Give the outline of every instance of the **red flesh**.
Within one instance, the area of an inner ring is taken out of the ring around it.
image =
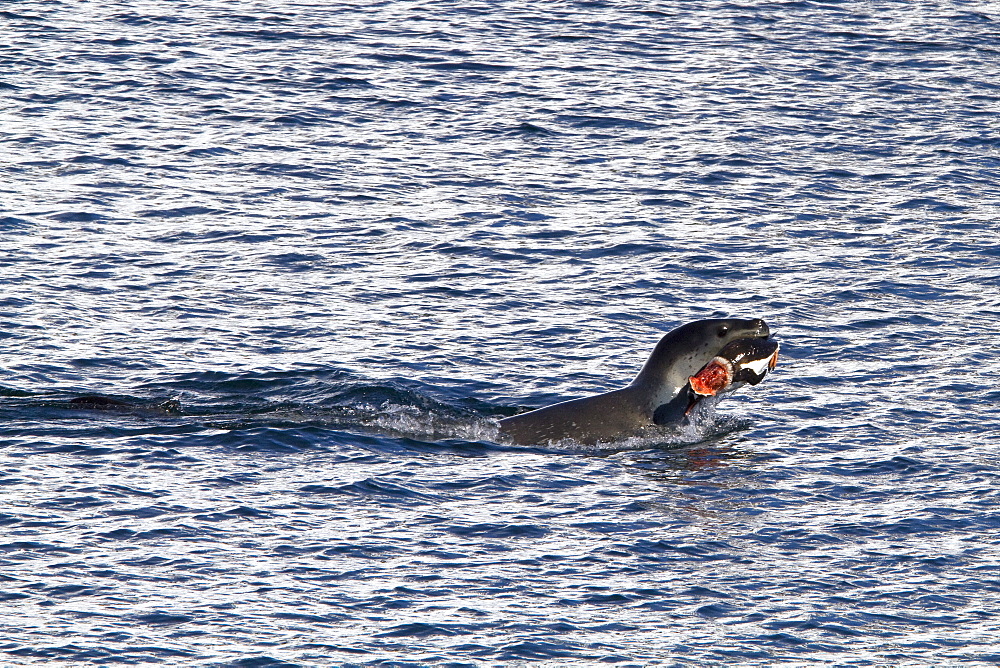
[[[699,371],[696,375],[689,377],[689,382],[692,389],[696,394],[702,395],[713,396],[728,386],[732,378],[732,373],[729,366],[720,362],[718,358],[713,360]]]

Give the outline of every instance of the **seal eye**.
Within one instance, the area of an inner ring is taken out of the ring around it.
[[[729,329],[727,326],[721,326],[718,330],[718,337],[722,338],[723,337],[728,333]]]

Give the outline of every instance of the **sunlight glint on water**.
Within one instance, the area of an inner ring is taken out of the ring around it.
[[[708,663],[869,665],[996,664],[997,434],[998,196],[996,17],[983,3],[669,3],[654,8],[609,1],[527,7],[510,3],[288,4],[25,3],[5,6],[0,95],[0,343],[2,628],[4,661],[20,665],[150,663],[197,665],[481,665],[530,661],[563,665]],[[687,320],[727,316],[765,317],[781,344],[781,362],[763,385],[742,389],[687,433],[588,446],[568,442],[529,449],[496,442],[499,417],[628,384],[661,335]],[[111,397],[136,408],[84,410],[69,401],[84,394]],[[180,414],[156,408],[168,398],[181,401]]]

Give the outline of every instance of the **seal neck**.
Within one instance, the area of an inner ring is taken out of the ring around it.
[[[650,401],[651,406],[655,408],[673,399],[685,385],[689,376],[700,368],[700,364],[683,356],[677,359],[673,354],[673,350],[677,347],[680,337],[671,332],[662,337],[645,363],[628,387],[643,391],[642,392]]]

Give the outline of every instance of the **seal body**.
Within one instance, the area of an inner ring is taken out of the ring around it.
[[[143,412],[181,414],[181,406],[179,400],[171,399],[155,404],[136,404],[100,395],[88,395],[75,398],[69,401],[69,407],[76,409],[129,412]]]
[[[569,439],[586,444],[612,441],[640,434],[655,425],[666,424],[683,419],[688,405],[689,380],[731,342],[742,339],[767,338],[770,334],[767,324],[761,319],[705,319],[682,325],[663,336],[634,380],[626,387],[603,394],[564,402],[500,420],[500,435],[507,440],[526,445]]]

